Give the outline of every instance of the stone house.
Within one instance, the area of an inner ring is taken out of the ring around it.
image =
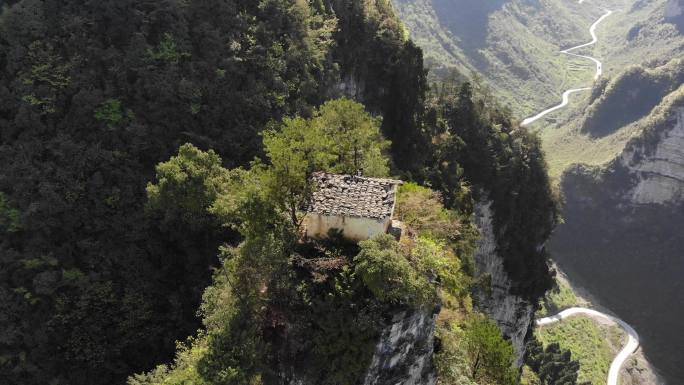
[[[357,175],[340,175],[321,172],[317,172],[312,175],[316,186],[307,210],[307,214],[303,223],[303,230],[307,237],[320,239],[326,238],[330,230],[341,231],[344,238],[357,242],[365,240],[381,233],[387,233],[390,228],[395,207],[398,186],[403,183],[398,180],[365,177]]]

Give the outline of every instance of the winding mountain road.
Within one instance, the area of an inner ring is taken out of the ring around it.
[[[620,319],[600,312],[592,309],[573,307],[565,310],[553,316],[542,318],[536,320],[536,325],[540,327],[555,323],[572,316],[579,315],[586,315],[597,318],[603,319],[618,325],[625,331],[628,337],[628,341],[624,348],[620,351],[611,364],[607,381],[607,385],[618,385],[620,369],[624,363],[639,347],[639,337],[636,331],[628,324]],[[562,51],[561,53],[590,60],[596,64],[596,72],[593,80],[598,80],[602,74],[602,63],[597,59],[590,56],[577,54],[570,52],[575,50],[593,45],[599,41],[596,32],[597,27],[608,17],[614,12],[607,10],[590,28],[591,41]],[[562,102],[558,105],[545,110],[534,116],[525,119],[520,125],[524,126],[528,125],[548,114],[564,107],[568,105],[570,95],[574,93],[591,90],[591,86],[564,91],[562,98]],[[582,4],[585,0],[578,0],[578,4]]]
[[[607,10],[605,14],[600,17],[596,22],[592,24],[589,31],[592,38],[590,42],[586,43],[560,51],[561,53],[572,56],[587,59],[593,61],[596,65],[596,70],[594,80],[598,80],[602,74],[602,63],[597,59],[590,56],[577,54],[570,52],[572,51],[593,45],[599,41],[596,32],[597,27],[608,17],[613,13],[613,11]],[[538,120],[548,114],[564,107],[569,103],[569,96],[574,93],[588,90],[592,87],[585,87],[583,88],[577,88],[568,90],[564,92],[561,104],[555,106],[545,110],[531,117],[524,119],[520,126],[526,126]],[[584,0],[580,0],[579,3],[583,3]]]
[[[639,337],[636,331],[627,323],[617,318],[592,309],[575,307],[567,309],[554,316],[537,319],[536,322],[537,326],[542,326],[549,325],[575,315],[586,315],[607,320],[620,326],[628,334],[628,342],[615,358],[611,365],[608,376],[607,385],[618,385],[619,373],[621,368],[624,363],[639,347]]]

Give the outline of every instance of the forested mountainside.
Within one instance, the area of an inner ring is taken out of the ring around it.
[[[591,74],[582,70],[589,67],[580,61],[571,67],[567,67],[567,60],[559,51],[585,39],[586,31],[594,19],[591,11],[567,1],[551,0],[542,2],[518,0],[480,1],[468,0],[395,0],[398,12],[409,28],[412,38],[426,50],[426,62],[436,75],[443,75],[455,70],[470,78],[474,74],[485,80],[504,103],[518,115],[527,115],[549,104],[549,100],[557,98],[558,90],[574,82],[591,79]]]
[[[406,233],[397,241],[394,236],[385,234],[356,244],[345,242],[338,235],[325,242],[303,241],[296,236],[301,216],[289,217],[309,189],[307,169],[349,173],[356,168],[351,155],[360,154],[359,163],[374,176],[386,177],[388,159],[375,156],[383,151],[378,126],[362,107],[347,100],[335,100],[323,104],[312,119],[285,119],[280,127],[264,133],[264,147],[269,163],[254,162],[249,169],[223,169],[215,152],[204,153],[189,145],[184,145],[176,156],[158,166],[156,180],[147,191],[155,210],[178,212],[166,196],[210,196],[203,214],[239,229],[243,241],[236,247],[224,246],[221,250],[223,265],[214,275],[214,282],[205,292],[201,308],[205,329],[180,347],[174,362],[130,378],[129,385],[177,383],[210,384],[396,384],[462,384],[519,384],[519,370],[513,365],[516,355],[513,345],[502,338],[499,326],[474,309],[470,292],[473,287],[488,284],[475,278],[472,259],[477,231],[469,219],[473,199],[462,185],[440,193],[410,182],[399,188],[396,218],[409,226],[413,235]],[[527,137],[480,129],[495,144],[507,146],[505,136],[523,145]],[[535,172],[544,172],[538,158],[531,157],[525,167],[511,167],[521,172],[528,167]],[[557,375],[577,369],[569,363],[550,372]],[[529,283],[533,273],[548,276],[548,267],[542,272],[529,272],[522,282]],[[193,181],[185,177],[184,169],[198,170]],[[516,289],[533,296],[532,287],[517,285]],[[548,207],[545,214],[553,224],[553,207]],[[446,135],[442,139],[462,141],[461,137]],[[461,117],[474,117],[456,106]],[[512,276],[524,272],[509,267]],[[538,282],[533,289],[541,289],[545,283]],[[474,159],[461,158],[460,165]],[[353,128],[351,121],[362,123]],[[526,178],[536,178],[531,172]]]
[[[421,50],[411,42],[388,1],[334,0],[270,0],[110,1],[19,0],[4,3],[0,17],[0,302],[0,382],[8,384],[121,384],[127,376],[148,371],[174,357],[176,341],[195,336],[179,353],[176,364],[130,380],[145,383],[187,374],[198,383],[278,383],[284,378],[302,378],[315,383],[361,383],[365,372],[387,379],[396,374],[378,365],[372,348],[383,339],[392,320],[436,330],[413,338],[424,347],[420,374],[447,383],[516,383],[517,371],[509,366],[516,354],[494,323],[470,305],[469,292],[476,286],[487,292],[487,279],[475,276],[473,212],[477,202],[487,202],[493,213],[491,232],[508,286],[505,292],[531,306],[549,287],[552,279],[543,245],[556,222],[556,211],[538,138],[513,124],[510,114],[481,89],[466,82],[428,88]],[[351,172],[347,164],[317,162],[343,156],[335,143],[359,147],[343,134],[351,127],[367,130],[350,132],[365,138],[369,172],[394,175],[432,188],[417,187],[406,192],[408,202],[430,200],[433,212],[405,213],[413,216],[423,254],[415,254],[383,238],[350,250],[329,245],[296,246],[291,242],[295,233],[285,214],[283,196],[299,191],[312,167]],[[309,154],[310,145],[322,156],[290,167],[288,154]],[[340,139],[329,143],[320,125],[340,128]],[[493,354],[483,361],[475,353],[484,345]],[[346,95],[366,106],[344,99],[323,103]],[[421,222],[422,215],[434,215],[434,221]]]
[[[677,353],[682,345],[678,328],[671,320],[678,317],[684,294],[678,278],[683,273],[677,245],[683,242],[675,224],[681,222],[681,96],[684,44],[682,31],[683,3],[679,0],[644,1],[624,0],[586,1],[516,1],[488,2],[477,8],[465,0],[395,0],[399,11],[419,45],[426,49],[426,61],[437,67],[452,67],[468,76],[469,71],[480,77],[512,108],[520,119],[559,103],[564,90],[588,86],[592,89],[572,96],[567,106],[535,122],[531,127],[539,133],[552,175],[559,183],[566,202],[562,211],[564,220],[550,243],[550,251],[574,281],[590,290],[602,304],[614,311],[640,331],[646,354],[673,384],[684,379]],[[590,55],[602,63],[603,76],[593,81],[594,63],[587,59],[563,55],[559,51],[591,40],[588,27],[607,11],[614,11],[596,29],[598,42],[576,52],[582,55]],[[465,16],[456,11],[462,7],[478,10],[476,14]]]
[[[669,61],[663,65],[652,68],[636,65],[627,68],[612,79],[605,79],[593,89],[589,105],[585,111],[586,116],[582,120],[582,131],[594,137],[606,136],[625,126],[637,121],[646,116],[668,95],[674,92],[684,81],[684,61],[680,58]]]

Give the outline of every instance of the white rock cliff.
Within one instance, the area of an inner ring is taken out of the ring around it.
[[[684,197],[684,107],[679,107],[672,113],[672,128],[659,133],[659,138],[654,151],[648,151],[642,146],[633,146],[625,151],[620,160],[621,164],[630,170],[637,179],[636,184],[629,194],[629,200],[636,204],[664,204],[681,202]]]

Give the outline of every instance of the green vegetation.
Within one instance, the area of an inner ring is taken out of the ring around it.
[[[544,123],[538,123],[549,165],[551,175],[559,180],[563,172],[574,164],[580,163],[595,166],[605,167],[620,154],[630,140],[642,134],[643,120],[664,97],[681,83],[681,62],[676,59],[672,60],[662,59],[681,57],[684,35],[678,33],[673,25],[663,22],[663,8],[653,4],[615,0],[615,5],[605,4],[612,9],[629,9],[605,20],[599,31],[600,41],[592,54],[603,62],[604,78],[595,84],[591,95],[578,95],[574,97],[568,109],[549,117]]]
[[[674,106],[681,106],[682,65],[680,59],[683,51],[682,16],[670,11],[664,16],[665,2],[610,0],[600,3],[550,0],[540,2],[518,1],[458,1],[395,0],[399,13],[412,31],[412,37],[425,51],[426,63],[435,70],[433,79],[461,76],[480,77],[505,104],[509,103],[518,119],[558,103],[563,89],[592,85],[593,65],[590,61],[559,54],[558,50],[589,41],[588,27],[607,9],[615,11],[598,29],[599,43],[576,53],[595,57],[603,62],[603,78],[594,84],[591,92],[573,94],[569,107],[549,115],[534,125],[539,131],[552,175],[569,201],[564,214],[566,224],[550,245],[561,260],[572,265],[593,285],[590,289],[616,302],[607,305],[616,308],[625,303],[638,304],[624,309],[650,309],[648,326],[662,336],[659,341],[644,342],[661,363],[674,379],[681,377],[682,369],[673,358],[682,342],[681,336],[662,314],[671,313],[672,296],[650,296],[644,293],[665,293],[678,274],[674,269],[663,271],[657,279],[643,279],[645,255],[659,255],[661,263],[676,266],[680,237],[672,232],[681,217],[679,211],[657,207],[637,207],[625,201],[632,193],[634,179],[620,162],[638,161],[652,152],[676,119]],[[573,302],[572,295],[561,289],[552,300],[563,307]],[[597,259],[616,267],[609,272],[595,268]],[[454,75],[441,67],[455,67],[460,74]],[[622,153],[630,155],[635,152],[633,159],[619,158]],[[641,282],[640,290],[627,282]]]
[[[348,133],[335,155],[347,157],[340,170],[357,166],[358,156],[344,151],[362,151],[360,167],[370,174],[385,175],[392,164],[386,156],[387,144],[370,137],[377,146],[359,147],[348,139],[362,132],[347,129],[361,125],[366,136],[376,134],[378,124],[388,137],[395,137],[394,152],[404,141],[408,152],[420,139],[418,127],[425,85],[421,53],[408,39],[386,2],[342,1],[327,2],[290,0],[157,2],[103,1],[88,3],[19,0],[4,3],[0,12],[0,151],[2,200],[0,206],[0,296],[3,306],[0,328],[7,331],[0,344],[0,383],[118,384],[132,372],[146,370],[172,357],[176,340],[183,340],[201,325],[196,315],[202,291],[211,281],[211,268],[220,265],[215,253],[220,243],[239,239],[239,227],[224,229],[218,215],[206,212],[218,191],[211,190],[221,178],[239,179],[240,174],[216,175],[217,166],[247,166],[262,150],[260,133],[273,121],[296,115],[314,119],[317,105],[342,94],[362,98],[338,84],[364,85],[363,99],[374,118],[357,114],[362,107],[346,103],[330,122]],[[198,148],[183,147],[180,154],[164,164],[147,203],[145,186],[154,176],[155,166],[189,140]],[[419,158],[406,152],[396,158],[403,162]],[[215,167],[201,176],[206,161]],[[212,147],[216,154],[197,152]],[[360,120],[348,121],[345,113]],[[50,263],[26,264],[47,259]]]
[[[666,58],[681,57],[684,37],[677,29],[678,20],[663,20],[663,4],[619,0],[611,0],[600,5],[552,0],[534,4],[516,0],[483,2],[460,0],[456,2],[415,0],[395,0],[399,14],[410,28],[412,37],[425,51],[426,62],[437,79],[450,78],[453,67],[460,77],[480,78],[503,103],[511,108],[516,118],[521,119],[559,102],[563,91],[572,88],[591,85],[595,67],[591,61],[560,54],[560,50],[589,40],[588,28],[603,12],[602,8],[623,10],[606,19],[598,30],[599,44],[578,52],[599,58],[603,62],[604,78],[594,85],[593,95],[575,93],[568,108],[549,115],[532,127],[539,130],[551,175],[557,183],[565,169],[576,163],[604,166],[620,154],[631,139],[641,134],[640,127],[632,123],[650,112],[660,99],[680,83],[677,58],[668,64]],[[609,78],[613,86],[605,87]],[[615,91],[606,93],[609,88]]]
[[[587,289],[614,299],[608,306],[616,307],[620,304],[632,304],[629,308],[649,310],[644,314],[650,314],[639,327],[658,332],[642,343],[654,353],[651,359],[659,364],[668,378],[677,378],[682,369],[671,357],[680,347],[684,338],[668,321],[673,312],[678,313],[671,305],[678,298],[674,292],[670,295],[652,296],[654,292],[666,292],[681,274],[679,269],[665,269],[661,274],[651,275],[641,268],[645,255],[657,255],[670,266],[669,262],[678,260],[681,239],[673,230],[682,220],[682,211],[673,209],[669,204],[636,205],[628,199],[637,183],[647,176],[640,173],[638,167],[633,170],[627,168],[620,158],[602,167],[577,166],[564,173],[562,184],[566,201],[566,224],[561,227],[552,241],[560,262],[573,261],[573,266],[586,280]],[[648,116],[631,125],[643,133],[628,142],[626,162],[639,162],[646,157],[653,157],[655,148],[670,149],[660,145],[669,131],[676,127],[680,107],[684,104],[684,86],[680,85],[678,89],[668,95],[652,111]],[[599,259],[616,268],[609,271],[595,270],[595,261]],[[629,319],[629,311],[624,310],[622,317]],[[611,282],[602,286],[601,282]]]
[[[550,277],[545,254],[538,251],[555,222],[555,210],[537,140],[524,130],[514,129],[508,112],[496,105],[482,87],[450,83],[429,93],[421,51],[410,40],[388,1],[212,0],[146,2],[107,0],[86,3],[15,0],[5,3],[0,14],[0,157],[0,296],[1,300],[0,383],[118,385],[131,373],[147,371],[177,355],[176,363],[149,374],[150,381],[269,382],[283,361],[316,383],[348,383],[359,377],[372,350],[388,307],[411,305],[403,298],[381,301],[355,272],[353,246],[314,245],[302,251],[295,241],[301,206],[313,187],[306,175],[320,169],[346,173],[362,167],[367,175],[396,175],[432,188],[419,196],[429,196],[435,223],[416,223],[419,235],[414,245],[400,245],[400,256],[408,261],[415,283],[429,282],[451,316],[462,308],[465,320],[474,312],[467,294],[475,230],[469,222],[475,199],[494,199],[501,249],[522,293],[534,299],[543,293]],[[200,329],[204,331],[179,348],[175,345]],[[422,198],[406,196],[415,205]]]
[[[564,278],[560,279],[557,277],[553,288],[548,291],[541,301],[542,308],[537,313],[538,318],[556,314],[561,311],[571,307],[580,305],[580,300],[574,292],[572,288]]]
[[[540,132],[545,152],[548,156],[550,174],[559,180],[564,171],[571,165],[579,163],[589,166],[600,166],[606,169],[612,169],[617,156],[627,148],[644,146],[650,152],[658,141],[663,130],[673,127],[674,108],[680,105],[683,92],[680,82],[669,83],[681,72],[681,61],[673,60],[667,65],[651,70],[640,67],[631,67],[611,81],[602,83],[587,100],[595,99],[588,109],[586,122],[581,115],[573,113],[571,122],[560,127]],[[621,117],[607,120],[607,110],[626,109],[626,113],[620,112],[620,116],[631,116],[634,120],[624,121]],[[583,124],[596,132],[581,132]],[[613,126],[612,121],[624,122],[624,125]],[[615,93],[615,89],[623,89],[624,93]],[[601,115],[603,120],[597,120]]]
[[[440,350],[434,357],[439,383],[445,385],[490,383],[517,384],[518,372],[512,365],[515,356],[512,345],[504,339],[498,326],[473,310],[469,290],[474,281],[472,267],[467,265],[472,257],[474,242],[477,236],[476,229],[461,212],[444,209],[439,193],[409,182],[400,188],[397,205],[397,217],[420,235],[414,240],[402,238],[401,247],[406,251],[408,260],[425,276],[430,277],[433,284],[440,288],[441,310],[437,325],[436,335],[441,344]]]
[[[439,377],[438,383],[445,385],[468,384],[518,384],[519,373],[517,369],[511,365],[515,357],[514,350],[510,343],[502,338],[499,328],[493,321],[476,316],[472,316],[469,320],[461,324],[455,323],[440,326],[437,334],[442,344],[442,350],[435,355],[435,363]]]
[[[19,231],[20,227],[20,215],[19,211],[13,208],[7,200],[4,194],[0,191],[0,230],[7,233]]]
[[[652,69],[645,68],[636,65],[628,68],[617,77],[606,83],[600,83],[604,86],[594,91],[594,101],[588,108],[587,115],[582,126],[582,131],[595,136],[603,136],[616,130],[649,114],[654,107],[660,103],[665,96],[673,91],[684,82],[684,62],[680,59],[675,59],[662,66]]]
[[[436,299],[436,293],[425,276],[420,275],[411,265],[406,256],[402,254],[398,243],[393,236],[386,234],[360,243],[360,253],[354,258],[355,266],[355,272],[378,300],[392,303],[407,304],[417,307],[436,304],[430,303]]]
[[[474,275],[474,262],[471,257],[474,251],[471,240],[477,236],[477,230],[463,215],[459,216],[457,210],[449,210],[444,207],[442,195],[435,191],[414,183],[405,183],[400,187],[395,212],[395,217],[422,235],[423,244],[430,245],[430,240],[448,243],[460,257],[463,268],[470,275]],[[467,189],[463,188],[462,195],[467,194]],[[454,267],[455,272],[459,267]]]
[[[310,188],[305,187],[310,175],[305,171],[322,159],[329,159],[336,149],[329,153],[309,136],[292,137],[292,120],[285,119],[279,131],[273,130],[264,136],[265,151],[270,161],[268,165],[255,161],[250,169],[224,170],[215,154],[202,152],[190,145],[182,146],[178,157],[158,167],[158,182],[147,187],[151,202],[178,186],[168,183],[170,165],[178,164],[180,158],[191,158],[180,170],[193,170],[195,183],[184,183],[188,190],[180,196],[190,194],[208,198],[199,200],[204,205],[175,208],[193,214],[197,208],[238,230],[242,240],[237,247],[223,246],[221,258],[224,267],[216,273],[213,285],[206,290],[202,307],[206,332],[180,351],[174,367],[161,367],[145,376],[141,375],[131,378],[131,383],[157,383],[181,376],[189,369],[198,382],[248,384],[265,381],[276,375],[270,368],[297,364],[299,357],[309,364],[306,368],[296,366],[298,372],[318,383],[351,383],[362,374],[372,353],[382,304],[370,298],[364,298],[363,284],[350,274],[342,254],[327,257],[334,264],[326,279],[316,280],[303,262],[317,260],[317,248],[295,243],[299,218],[291,218],[292,202],[302,202]],[[329,110],[317,116],[330,119],[336,104],[349,104],[345,99],[328,103]],[[280,328],[288,326],[291,340],[281,340]],[[337,144],[337,136],[348,133],[336,130],[328,139]],[[344,159],[340,163],[330,162],[330,167],[339,167]],[[363,110],[353,109],[362,116],[367,116]],[[331,253],[343,253],[330,248]]]
[[[120,101],[115,99],[109,99],[102,104],[100,108],[96,109],[94,114],[95,118],[99,121],[106,122],[110,128],[113,128],[120,124],[124,121],[125,117],[122,105]],[[130,114],[130,110],[128,113]]]
[[[148,209],[161,213],[164,223],[171,225],[181,226],[186,229],[204,229],[212,220],[207,211],[215,202],[229,176],[221,166],[221,159],[214,151],[204,152],[189,144],[180,147],[178,155],[171,158],[168,162],[160,163],[156,168],[157,184],[147,183]]]
[[[415,0],[395,0],[401,18],[408,24],[413,39],[426,51],[426,62],[437,78],[444,78],[453,69],[468,77],[479,76],[491,87],[500,100],[514,111],[517,117],[529,115],[550,105],[551,101],[559,99],[563,90],[575,85],[591,82],[591,63],[585,60],[573,58],[560,54],[560,50],[587,39],[589,25],[596,19],[589,8],[565,1],[555,0],[535,4],[522,1],[487,1],[461,0],[456,2]]]
[[[587,381],[595,384],[600,384],[605,382],[608,375],[608,370],[617,350],[622,346],[622,335],[615,326],[609,326],[601,325],[592,319],[584,317],[572,317],[560,323],[541,328],[537,334],[539,340],[546,346],[553,344],[558,344],[560,348],[569,350],[580,363],[580,369],[578,378],[581,383]]]
[[[420,169],[429,153],[429,139],[422,132],[425,95],[427,88],[427,74],[423,64],[423,52],[407,36],[406,30],[395,14],[390,0],[329,0],[312,3],[324,3],[329,15],[337,17],[339,28],[333,32],[335,46],[331,52],[335,62],[339,63],[341,82],[338,86],[343,89],[346,95],[354,97],[364,104],[369,111],[382,115],[382,133],[391,143],[392,160],[396,169],[406,173],[419,173]]]
[[[406,218],[418,218],[420,212],[429,212],[436,221],[422,220],[416,237],[406,236],[399,242],[389,235],[380,235],[357,245],[348,245],[341,240],[325,243],[297,241],[298,218],[292,224],[290,198],[300,196],[295,201],[302,202],[311,190],[303,187],[311,174],[304,172],[284,172],[288,170],[304,170],[314,166],[336,169],[345,165],[347,158],[339,155],[339,146],[319,146],[307,135],[294,136],[293,122],[308,123],[298,118],[284,120],[280,128],[264,135],[264,144],[269,163],[253,162],[250,169],[224,170],[215,154],[202,152],[190,145],[182,146],[178,156],[157,167],[157,183],[148,185],[149,198],[153,203],[169,189],[178,196],[199,195],[202,206],[179,206],[174,209],[194,214],[198,208],[239,230],[242,240],[238,247],[222,247],[223,267],[216,273],[213,284],[205,292],[202,308],[205,330],[185,346],[180,346],[176,361],[171,366],[163,365],[148,373],[130,377],[129,385],[168,383],[182,379],[200,383],[252,384],[273,382],[275,378],[292,373],[313,383],[328,384],[352,384],[358,381],[369,365],[384,317],[394,309],[410,308],[428,311],[441,305],[449,314],[461,314],[464,324],[463,341],[441,361],[446,374],[461,370],[452,360],[466,362],[466,371],[459,374],[477,382],[490,381],[515,384],[517,372],[512,365],[514,354],[511,344],[504,340],[496,324],[473,312],[468,294],[470,278],[463,272],[457,251],[473,249],[475,231],[452,232],[447,229],[465,229],[472,225],[459,222],[464,214],[447,210],[432,190],[410,183],[401,190],[398,210]],[[330,101],[308,124],[313,124],[319,119],[330,121],[338,114],[336,106],[349,105],[347,100]],[[332,130],[327,139],[339,145],[348,131]],[[169,177],[190,169],[194,178]],[[442,327],[458,328],[461,322],[451,319]],[[281,186],[294,186],[286,195],[275,189]],[[361,110],[352,108],[357,114],[355,121],[367,115]],[[421,205],[414,204],[423,196],[432,197]],[[184,184],[170,184],[169,180],[183,180]],[[329,163],[315,163],[321,159],[330,159]],[[178,194],[179,185],[188,191]],[[380,136],[377,144],[386,143]]]
[[[528,344],[526,362],[540,378],[539,384],[554,384],[552,378],[558,378],[566,376],[574,376],[579,384],[589,383],[598,384],[604,383],[607,377],[610,364],[617,353],[623,346],[623,334],[617,326],[602,324],[595,320],[584,316],[577,316],[555,324],[536,329],[534,337]],[[541,301],[542,308],[538,313],[538,317],[554,315],[563,310],[575,306],[586,306],[585,301],[576,295],[564,276],[556,277],[556,284]],[[545,364],[545,361],[554,362],[563,362],[562,364]],[[565,368],[560,372],[556,372],[556,368]],[[548,373],[556,373],[550,377]],[[547,382],[543,382],[545,377]]]
[[[387,143],[382,137],[377,120],[372,118],[359,103],[346,99],[338,99],[324,104],[314,111],[314,117],[308,120],[300,117],[284,119],[280,127],[263,132],[264,150],[271,167],[265,168],[256,161],[252,163],[252,170],[262,169],[263,185],[272,201],[278,202],[279,208],[288,212],[294,226],[299,226],[302,220],[300,210],[306,204],[310,194],[315,187],[311,182],[311,174],[316,171],[325,171],[351,174],[359,170],[368,169],[371,176],[386,176],[388,172]]]
[[[537,247],[549,236],[557,221],[558,207],[550,186],[539,138],[523,129],[511,129],[512,125],[509,111],[499,106],[482,87],[466,82],[461,84],[446,83],[433,92],[427,116],[428,127],[434,136],[435,149],[429,176],[431,184],[441,190],[448,207],[468,205],[471,198],[476,201],[491,200],[496,219],[494,225],[499,251],[504,259],[504,267],[516,283],[515,292],[536,301],[552,286],[552,279],[546,262],[548,258],[545,249]],[[472,189],[464,189],[464,182],[472,184]]]
[[[517,383],[517,371],[512,367],[511,363],[515,356],[514,350],[510,343],[501,338],[501,333],[497,325],[491,320],[486,320],[473,319],[467,326],[465,331],[464,338],[470,364],[469,369],[471,375],[477,382],[481,383],[492,382],[500,384],[513,384]]]
[[[554,343],[548,344],[545,348],[534,336],[527,344],[527,348],[525,360],[532,374],[527,376],[527,384],[533,383],[540,385],[573,385],[577,383],[578,373],[580,366],[579,361],[573,361],[571,351],[561,349],[559,343]],[[581,385],[591,385],[586,382]]]

